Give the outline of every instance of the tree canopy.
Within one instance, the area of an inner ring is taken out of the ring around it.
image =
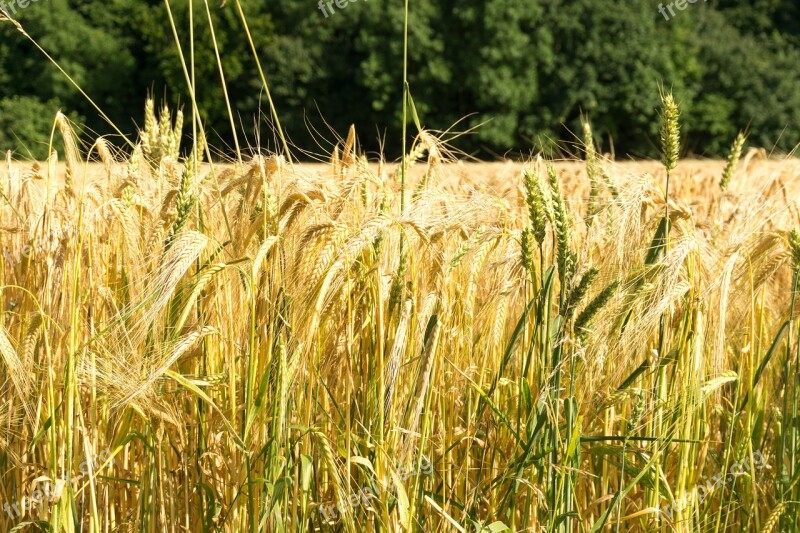
[[[409,86],[420,118],[425,128],[465,133],[452,140],[456,148],[486,158],[575,140],[583,116],[590,118],[602,149],[633,156],[655,156],[657,143],[657,104],[660,88],[672,89],[682,106],[686,153],[721,156],[741,128],[749,128],[751,143],[788,153],[800,140],[800,7],[792,0],[720,0],[695,3],[666,20],[652,0],[410,0]],[[312,1],[285,0],[281,2],[244,1],[242,5],[283,126],[298,151],[309,157],[328,151],[335,134],[355,123],[366,149],[397,158],[402,117],[403,1],[352,0],[325,16]],[[133,133],[142,120],[143,102],[148,92],[172,106],[187,106],[190,97],[166,3],[154,0],[41,0],[11,14],[124,133]],[[277,148],[262,83],[234,1],[211,5],[199,1],[169,0],[169,5],[185,59],[193,51],[198,104],[212,144],[224,152],[233,147],[233,134],[211,32],[216,38],[239,139],[245,147]],[[114,132],[90,103],[10,22],[0,22],[0,147],[27,157],[45,158],[55,112],[60,109],[82,125],[86,139]]]

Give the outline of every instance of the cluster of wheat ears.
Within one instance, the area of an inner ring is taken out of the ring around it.
[[[183,48],[168,0],[165,4],[191,102],[191,151],[181,156],[183,118],[148,101],[142,130],[127,151],[117,151],[104,139],[82,147],[65,116],[57,115],[47,162],[22,166],[9,157],[0,174],[0,527],[3,531],[172,532],[393,531],[494,533],[504,531],[797,531],[800,496],[800,304],[797,300],[800,268],[800,163],[769,161],[752,150],[743,157],[744,133],[734,141],[727,164],[715,174],[679,161],[679,108],[669,94],[662,96],[661,169],[642,172],[597,153],[589,124],[585,125],[581,160],[559,165],[537,156],[506,180],[461,179],[441,139],[421,129],[408,85],[408,0],[405,9],[402,161],[398,166],[368,160],[359,150],[354,129],[335,147],[326,168],[314,170],[293,161],[239,0],[233,0],[263,85],[283,154],[246,158],[234,133],[237,159],[225,165],[212,161],[195,97],[194,42]],[[232,131],[236,130],[208,2],[204,3]],[[0,22],[10,22],[74,82],[20,24],[0,14]],[[405,127],[413,119],[419,133],[409,147]]]
[[[130,157],[116,152],[102,139],[80,151],[69,121],[59,114],[51,146],[64,149],[42,164],[20,166],[9,159],[0,176],[0,355],[0,502],[2,531],[471,531],[796,531],[800,472],[798,346],[800,246],[796,163],[773,165],[751,153],[740,161],[744,137],[738,138],[723,175],[678,176],[678,108],[668,95],[664,101],[662,172],[632,173],[595,150],[587,123],[581,169],[532,158],[503,189],[453,179],[445,145],[425,131],[417,137],[400,166],[367,162],[351,129],[323,170],[312,170],[280,156],[259,156],[222,165],[203,160],[208,150],[200,134],[185,160],[179,154],[181,119],[147,105],[147,119]],[[758,465],[730,477],[731,466]]]

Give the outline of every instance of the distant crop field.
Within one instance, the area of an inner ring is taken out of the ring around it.
[[[757,204],[764,196],[771,197],[777,193],[786,196],[786,217],[797,213],[798,176],[800,176],[800,158],[767,158],[763,150],[752,150],[742,161],[736,173],[735,186],[725,192],[719,187],[726,165],[724,160],[687,159],[682,161],[672,174],[672,195],[689,209],[697,220],[707,222],[710,217],[719,215],[718,208],[740,211],[747,200]],[[436,183],[438,187],[456,193],[468,194],[473,190],[491,194],[517,203],[521,201],[524,185],[520,178],[532,162],[496,162],[446,161],[439,164],[436,170]],[[586,209],[591,187],[587,175],[585,162],[576,160],[554,160],[553,164],[559,176],[566,202],[579,214]],[[648,175],[655,186],[664,181],[664,169],[660,162],[644,160],[638,161],[608,161],[605,168],[609,171],[633,179]],[[44,188],[46,181],[46,162],[12,161],[6,164],[6,176],[13,175]],[[317,180],[333,179],[337,171],[332,163],[303,163],[292,164],[291,173],[299,177]],[[76,180],[97,184],[108,181],[109,171],[102,162],[87,162],[77,174]],[[367,169],[376,174],[391,175],[397,173],[398,163],[367,162]],[[222,161],[212,165],[202,163],[202,173],[235,171],[235,164]],[[413,183],[422,182],[429,171],[427,165],[415,165],[408,170],[409,180]],[[66,172],[66,165],[62,162],[57,164],[53,173],[58,183],[62,185]],[[113,172],[119,173],[122,165],[115,162]]]

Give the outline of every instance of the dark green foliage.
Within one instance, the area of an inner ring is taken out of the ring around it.
[[[32,97],[14,96],[0,100],[0,145],[4,154],[8,148],[27,157],[39,159],[46,159],[48,150],[47,145],[49,136],[44,134],[52,127],[58,106],[55,102],[44,103]]]
[[[658,84],[673,92],[681,108],[684,129],[682,153],[724,156],[738,130],[749,127],[751,145],[790,151],[800,140],[800,8],[794,0],[724,0],[693,4],[666,21],[652,0],[475,0],[411,0],[408,81],[423,127],[444,131],[463,118],[454,130],[479,129],[454,141],[455,147],[487,157],[512,150],[522,152],[557,141],[576,142],[581,131],[581,115],[590,116],[598,149],[637,156],[658,157]],[[375,152],[384,146],[387,157],[399,156],[402,95],[402,37],[403,3],[354,0],[325,18],[315,2],[244,0],[243,6],[285,130],[308,158],[329,151],[336,135],[355,123],[365,149]],[[38,40],[126,134],[142,124],[142,102],[148,90],[173,105],[187,106],[190,97],[162,0],[40,0],[15,15],[31,35]],[[0,146],[42,157],[33,144],[47,139],[56,108],[85,118],[85,138],[112,132],[86,100],[9,22],[0,23]],[[274,137],[260,80],[233,2],[209,3],[237,124],[244,144],[275,149]],[[196,96],[213,146],[232,147],[232,136],[203,2],[194,1]],[[170,0],[186,59],[189,53],[188,0]]]
[[[0,145],[3,155],[8,150],[12,150],[16,153],[28,158],[39,160],[45,160],[48,156],[50,133],[54,125],[56,112],[60,109],[58,103],[54,101],[42,102],[33,97],[19,96],[13,96],[6,98],[0,99]],[[56,136],[54,149],[61,152],[60,137]],[[73,114],[69,119],[78,123],[82,120]]]

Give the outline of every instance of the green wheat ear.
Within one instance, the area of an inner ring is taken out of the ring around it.
[[[529,219],[531,223],[531,235],[540,248],[544,241],[546,235],[547,215],[546,203],[545,199],[538,176],[529,171],[525,171],[524,176],[524,183],[526,190],[526,202],[528,209]]]
[[[569,294],[566,300],[566,308],[565,317],[570,318],[575,309],[585,297],[600,272],[596,267],[590,267],[583,275],[577,285]]]
[[[165,158],[177,161],[179,157],[180,143],[184,120],[183,113],[180,109],[176,112],[174,126],[171,113],[167,105],[163,105],[157,117],[155,110],[155,101],[148,96],[145,103],[145,109],[144,130],[140,131],[142,153],[153,171],[157,170]]]
[[[521,234],[521,260],[524,267],[529,273],[533,273],[534,269],[534,239],[532,231],[526,227]]]
[[[180,185],[176,198],[176,218],[171,228],[170,233],[165,242],[165,251],[170,248],[175,238],[183,229],[188,221],[190,215],[196,200],[196,189],[195,185],[199,174],[199,167],[202,162],[206,147],[206,141],[204,136],[201,131],[189,157],[185,162],[185,167],[181,177]]]
[[[646,407],[645,396],[640,389],[634,392],[635,401],[631,414],[631,415],[626,424],[625,433],[627,435],[631,435],[635,433],[646,413]]]
[[[586,307],[578,316],[575,321],[575,330],[581,338],[585,338],[588,332],[587,329],[591,324],[595,317],[599,312],[611,299],[616,293],[619,288],[619,281],[615,280],[603,289]]]
[[[182,110],[177,110],[175,118],[175,125],[173,126],[171,114],[168,107],[163,105],[159,121],[159,151],[162,157],[167,157],[174,160],[178,160],[181,136],[184,120]]]
[[[556,236],[557,250],[557,262],[561,278],[562,286],[566,287],[573,275],[576,265],[576,258],[570,248],[572,229],[570,218],[564,199],[562,195],[557,174],[554,166],[549,163],[548,168],[549,182],[553,206],[552,221],[553,228]]]
[[[671,92],[662,96],[662,105],[661,118],[662,124],[660,132],[662,155],[662,162],[668,173],[675,169],[679,158],[680,140],[679,113],[678,106]]]
[[[792,230],[789,234],[789,245],[793,260],[795,269],[800,271],[800,233],[796,230]]]
[[[723,191],[727,190],[731,179],[738,163],[747,137],[743,131],[740,131],[733,143],[728,157],[727,162],[722,178],[720,182],[720,186]]]

